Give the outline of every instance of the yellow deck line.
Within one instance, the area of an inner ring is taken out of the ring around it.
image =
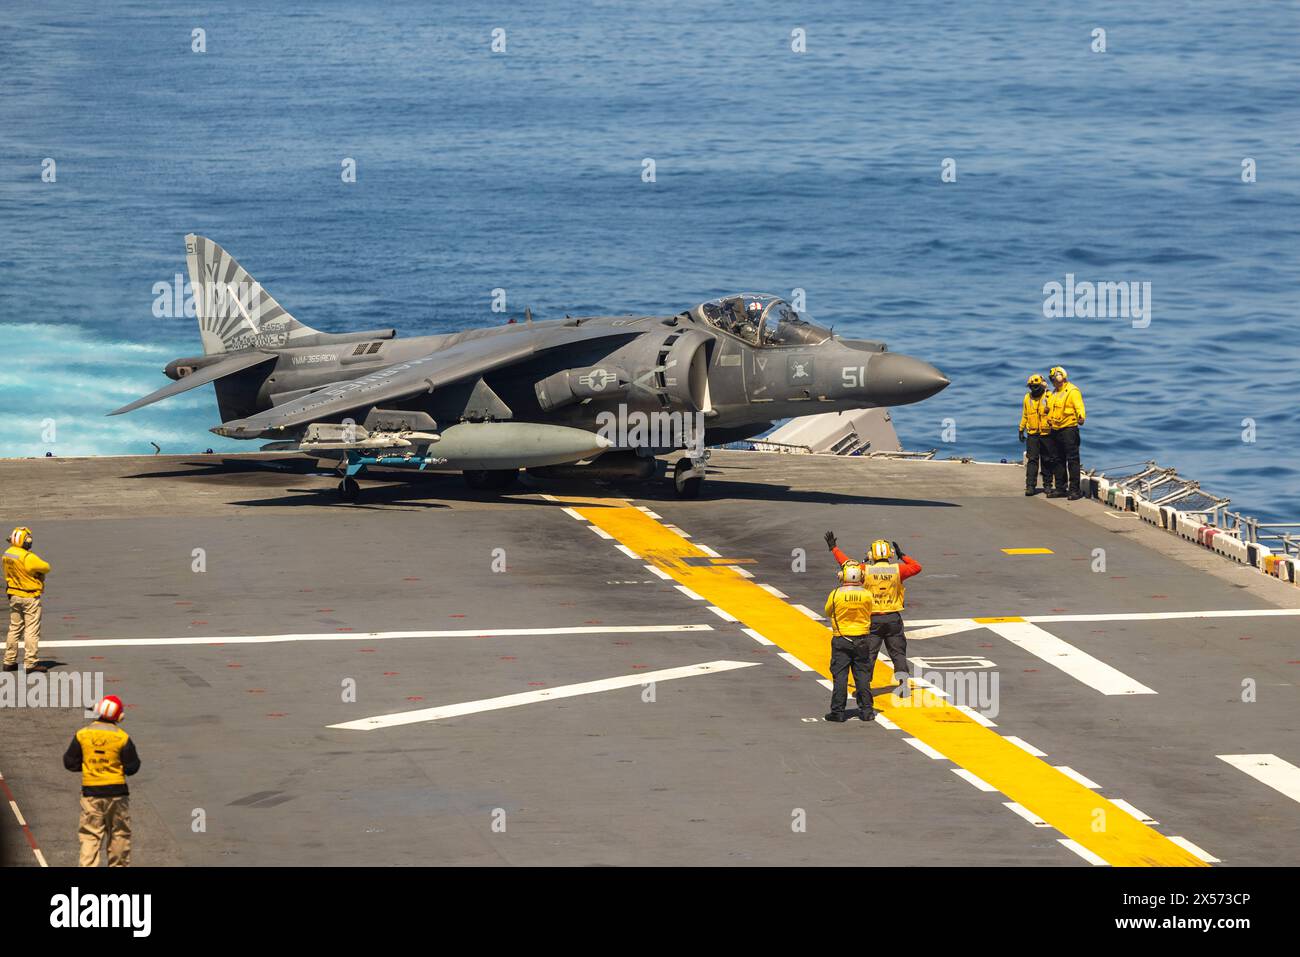
[[[1205,862],[1101,796],[926,691],[918,689],[909,700],[901,700],[889,694],[876,697],[876,707],[901,728],[1024,807],[1113,866],[1207,866]],[[623,500],[594,497],[556,497],[649,563],[749,626],[825,677],[829,677],[829,629],[727,567],[683,561],[707,556],[687,540]],[[892,670],[882,657],[876,664],[873,685],[892,684]]]

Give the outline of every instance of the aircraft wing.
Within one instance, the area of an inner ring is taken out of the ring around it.
[[[539,353],[550,349],[606,337],[629,337],[640,333],[606,326],[583,327],[565,324],[541,329],[521,328],[518,332],[468,339],[415,359],[398,362],[350,381],[327,386],[309,394],[240,420],[233,420],[213,429],[215,433],[234,438],[252,438],[271,432],[296,428],[315,422],[334,419],[352,411],[410,398],[526,360]]]
[[[255,351],[248,352],[233,353],[217,362],[204,366],[142,398],[136,400],[127,405],[106,414],[119,415],[215,381],[223,377],[276,359],[276,355]]]

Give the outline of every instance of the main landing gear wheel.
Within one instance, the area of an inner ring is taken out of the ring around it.
[[[504,490],[512,487],[517,483],[519,474],[517,469],[513,470],[470,470],[463,473],[464,479],[469,488],[476,490],[497,491]]]
[[[703,464],[697,469],[689,458],[684,457],[677,460],[674,466],[673,480],[677,496],[684,499],[695,499],[699,497],[703,480]],[[696,472],[700,474],[691,474]]]
[[[337,488],[340,499],[345,502],[353,503],[358,500],[360,492],[360,487],[358,482],[353,478],[349,476],[344,478],[339,484]]]

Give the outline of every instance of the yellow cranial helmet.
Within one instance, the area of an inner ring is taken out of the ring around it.
[[[882,539],[877,539],[871,543],[869,554],[872,561],[886,561],[890,558],[891,552],[891,547],[890,543]]]
[[[1040,374],[1035,373],[1028,378],[1027,385],[1031,387],[1036,386],[1042,386],[1046,384],[1043,378]]]
[[[32,531],[26,527],[17,527],[12,532],[9,538],[10,544],[23,548],[27,548],[31,546],[33,539]]]
[[[1049,373],[1049,377],[1053,379],[1059,379],[1064,380],[1068,379],[1066,371],[1063,367],[1057,366],[1050,369]]]
[[[863,580],[863,570],[860,563],[853,561],[849,561],[842,565],[839,572],[839,580],[845,584],[861,584]]]

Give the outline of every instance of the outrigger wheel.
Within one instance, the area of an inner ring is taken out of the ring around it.
[[[699,497],[705,471],[704,460],[695,461],[686,455],[675,462],[673,476],[676,493],[679,498],[686,499],[695,499]]]
[[[338,486],[338,491],[340,499],[345,502],[354,503],[358,500],[360,492],[360,487],[358,482],[350,476],[345,476]]]

